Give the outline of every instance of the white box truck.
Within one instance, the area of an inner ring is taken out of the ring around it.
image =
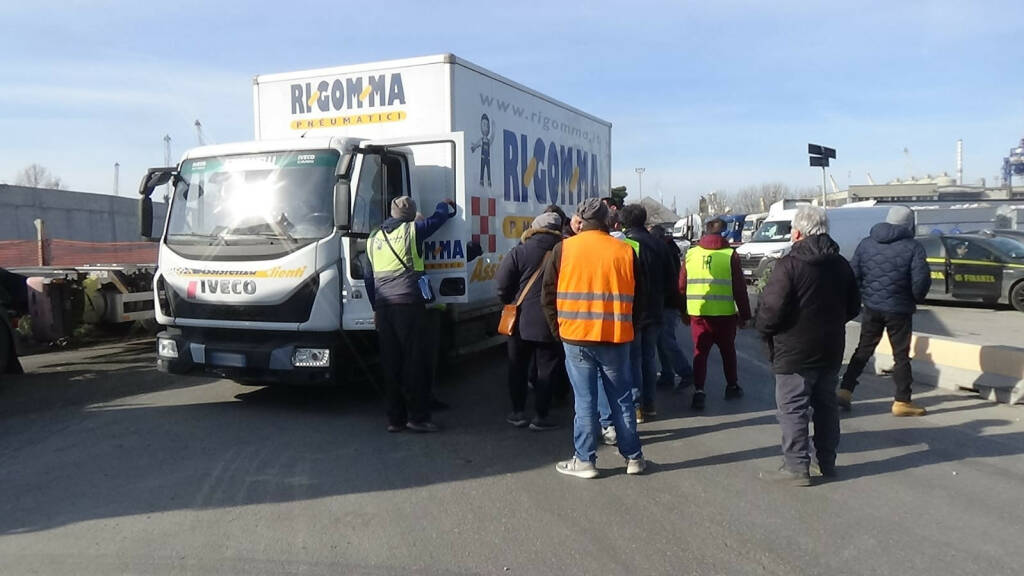
[[[391,199],[407,194],[415,199],[421,212],[429,215],[443,198],[454,199],[458,213],[424,244],[425,265],[455,335],[442,344],[451,351],[494,344],[498,309],[493,277],[501,259],[546,205],[558,204],[568,211],[584,198],[606,196],[610,188],[610,124],[454,56],[444,55],[255,77],[253,88],[255,141],[191,148],[176,167],[151,168],[140,186],[143,235],[152,235],[150,194],[166,182],[174,192],[160,241],[159,268],[154,280],[157,321],[166,328],[157,338],[159,369],[175,373],[212,372],[249,382],[341,383],[360,366],[374,329],[374,317],[365,293],[361,263],[367,237],[387,216]]]

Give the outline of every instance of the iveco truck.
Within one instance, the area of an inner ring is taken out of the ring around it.
[[[216,373],[250,383],[341,384],[361,368],[374,328],[374,317],[365,293],[363,264],[367,238],[386,218],[392,198],[411,195],[425,216],[444,198],[456,201],[458,214],[424,243],[425,266],[447,318],[443,349],[463,351],[498,342],[495,332],[499,308],[493,278],[501,259],[545,207],[554,203],[569,211],[582,199],[606,196],[610,188],[610,124],[450,54],[316,70],[256,76],[253,86],[255,140],[188,149],[176,166],[150,169],[140,185],[143,236],[159,236],[159,267],[154,279],[156,319],[164,328],[157,340],[159,369],[174,373]],[[166,184],[171,191],[169,212],[161,231],[153,232],[151,193]]]

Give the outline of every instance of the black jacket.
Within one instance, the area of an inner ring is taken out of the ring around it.
[[[511,250],[502,260],[495,277],[499,299],[505,304],[513,304],[528,282],[532,274],[539,269],[546,254],[562,241],[561,232],[541,229],[532,229],[524,233],[522,242]],[[521,339],[538,342],[551,342],[556,340],[547,323],[541,305],[541,288],[544,279],[542,270],[520,306],[518,321],[516,325]]]
[[[872,227],[869,237],[860,242],[850,263],[854,273],[858,280],[864,306],[876,311],[899,314],[912,314],[916,309],[916,303],[923,301],[929,290],[931,283],[930,272],[923,246],[913,238],[910,228],[886,223],[879,223]]]
[[[677,291],[677,267],[673,266],[667,246],[643,228],[632,228],[626,231],[626,237],[640,244],[639,254],[640,272],[643,276],[642,290],[644,290],[643,300],[647,305],[639,319],[639,326],[644,327],[662,324],[665,303],[672,293]]]
[[[826,234],[810,236],[794,244],[789,254],[778,261],[759,300],[755,326],[770,345],[774,373],[789,374],[810,369],[834,368],[838,370],[842,363],[845,343],[845,324],[857,316],[860,308],[860,294],[850,265],[839,253],[839,246]]]

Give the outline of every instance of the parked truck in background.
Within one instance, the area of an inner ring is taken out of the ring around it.
[[[195,148],[186,152],[177,166],[151,169],[140,186],[143,217],[153,190],[169,181],[173,190],[168,217],[160,238],[159,265],[154,281],[157,321],[166,328],[157,338],[159,369],[174,373],[213,372],[246,381],[312,384],[342,383],[372,336],[375,320],[365,292],[361,264],[369,234],[387,217],[391,199],[411,195],[425,215],[447,197],[456,201],[458,214],[424,243],[424,264],[452,330],[444,348],[466,350],[494,343],[499,306],[493,280],[499,261],[549,203],[569,210],[585,198],[606,196],[610,187],[610,124],[450,54],[326,69],[257,76],[253,84],[255,141]],[[483,254],[473,259],[473,245]]]

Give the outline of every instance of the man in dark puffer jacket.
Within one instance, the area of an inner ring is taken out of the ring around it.
[[[916,304],[923,301],[928,292],[931,282],[925,251],[921,244],[913,239],[914,215],[910,209],[901,206],[891,209],[886,222],[877,224],[871,229],[870,236],[861,241],[851,262],[851,266],[858,280],[863,300],[863,308],[859,345],[850,360],[838,394],[838,404],[849,410],[857,380],[881,339],[883,331],[887,331],[895,362],[893,378],[896,389],[892,412],[895,416],[919,416],[925,414],[925,409],[911,403],[912,376],[909,353],[912,333],[912,317],[916,309]]]

